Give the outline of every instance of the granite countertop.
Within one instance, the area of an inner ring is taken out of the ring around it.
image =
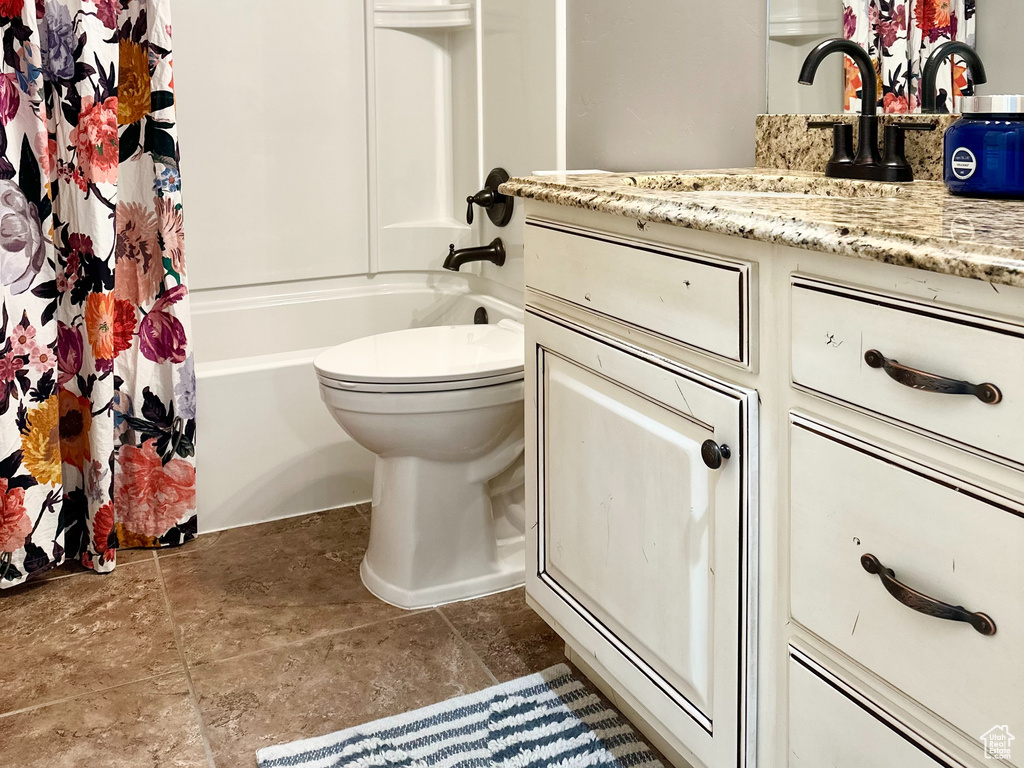
[[[941,182],[923,181],[894,185],[826,179],[822,174],[805,171],[753,168],[672,172],[680,179],[664,174],[591,174],[538,176],[511,179],[500,187],[503,193],[523,198],[739,237],[1009,285],[1024,287],[1024,201],[974,199],[950,195]],[[749,194],[750,184],[767,191],[777,189],[788,194]],[[658,189],[638,187],[636,183],[662,186]],[[814,190],[816,194],[802,194],[801,186]]]

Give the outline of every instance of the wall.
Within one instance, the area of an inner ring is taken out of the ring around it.
[[[219,299],[223,290],[240,286],[280,285],[282,295],[309,290],[293,283],[380,272],[439,269],[450,241],[461,247],[515,231],[515,225],[498,232],[485,223],[469,228],[464,221],[466,196],[478,190],[489,168],[502,164],[512,175],[564,166],[564,0],[481,0],[473,6],[473,26],[450,30],[397,30],[375,27],[371,0],[309,0],[301,23],[301,51],[286,46],[279,4],[264,0],[174,0],[175,65],[187,213],[190,286],[198,301]],[[521,271],[487,271],[487,276],[521,292]],[[410,0],[410,4],[435,5],[431,0]]]
[[[977,49],[985,64],[989,82],[978,89],[980,94],[1024,94],[1024,10],[1020,0],[980,0],[977,4]]]
[[[828,38],[842,37],[842,0],[770,0],[769,32],[768,93],[769,111],[774,114],[831,114],[842,111],[844,106],[844,86],[843,57],[829,56],[819,67],[814,87],[800,86],[797,82],[799,71],[807,55],[821,41]]]
[[[620,171],[753,166],[755,115],[766,111],[766,0],[716,0],[712,2],[683,2],[679,0],[568,0],[567,45],[567,161],[569,168],[597,168]]]
[[[189,278],[192,291],[367,272],[367,153],[363,7],[360,1],[309,0],[303,14],[283,19],[280,3],[258,0],[174,0],[175,71],[186,212]]]
[[[365,500],[369,495],[372,458],[344,437],[322,408],[311,363],[315,348],[341,342],[378,315],[366,312],[346,318],[346,293],[360,288],[338,283],[336,275],[364,275],[369,271],[367,97],[364,4],[354,1],[310,0],[307,15],[283,18],[279,4],[263,0],[174,0],[175,73],[198,396],[197,475],[200,531],[215,530]],[[323,307],[337,308],[330,323]]]

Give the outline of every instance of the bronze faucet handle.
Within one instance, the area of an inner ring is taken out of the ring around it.
[[[936,122],[896,122],[891,124],[904,130],[917,131],[922,131],[926,132],[935,130],[938,126]]]
[[[478,205],[487,212],[488,217],[495,226],[502,227],[507,225],[511,219],[513,210],[514,199],[501,193],[499,189],[500,185],[510,179],[509,175],[503,168],[494,168],[487,176],[483,189],[474,194],[467,197],[467,224],[472,225],[474,220],[473,206]]]
[[[826,174],[832,175],[829,171],[834,171],[837,166],[848,166],[853,164],[854,158],[853,125],[849,123],[837,121],[808,121],[807,125],[809,129],[826,129],[831,128],[833,132],[833,153],[826,168]]]

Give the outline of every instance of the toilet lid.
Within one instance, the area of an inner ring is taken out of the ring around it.
[[[365,337],[348,342],[325,351],[316,357],[314,365],[320,377],[341,382],[376,384],[407,384],[453,382],[479,380],[480,385],[522,377],[524,365],[524,337],[520,331],[496,325],[458,325],[408,329]]]

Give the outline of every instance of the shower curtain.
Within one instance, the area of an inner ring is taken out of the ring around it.
[[[195,535],[195,377],[191,353],[171,55],[170,0],[0,0],[3,61],[0,71],[0,489],[0,586],[9,587],[73,558],[96,571],[112,571],[117,547],[154,547],[179,544]]]
[[[920,112],[920,82],[923,65],[934,48],[943,42],[953,40],[975,45],[975,0],[844,0],[844,37],[863,46],[875,62],[878,78],[879,105],[887,113]],[[945,62],[940,68],[937,83],[939,110],[946,112],[957,111],[958,96],[973,94],[973,83],[963,62],[959,58]],[[846,56],[845,85],[845,106],[847,112],[859,112],[861,108],[861,79],[855,64]]]

